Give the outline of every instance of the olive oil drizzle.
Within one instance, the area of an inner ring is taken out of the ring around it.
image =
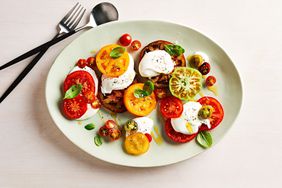
[[[101,120],[104,120],[104,116],[101,111],[98,111],[98,114]]]
[[[218,96],[218,90],[216,86],[214,85],[206,88],[208,89],[208,90],[212,92],[215,96]]]
[[[152,130],[151,134],[153,138],[156,143],[156,144],[161,145],[163,143],[163,139],[159,131],[159,130],[158,126],[154,126],[154,128],[155,134]]]
[[[114,121],[118,124],[118,120],[117,113],[112,113],[110,114]]]

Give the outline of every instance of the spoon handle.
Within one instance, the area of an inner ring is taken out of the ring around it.
[[[0,70],[2,70],[23,60],[47,48],[47,49],[53,45],[65,39],[74,34],[80,30],[73,30],[75,31],[70,31],[70,32],[53,39],[31,50],[21,55],[5,64],[1,66],[0,65]]]

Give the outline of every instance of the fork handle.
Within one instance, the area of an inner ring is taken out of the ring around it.
[[[0,99],[0,103],[14,90],[17,86],[25,77],[37,63],[46,52],[49,48],[49,46],[48,46],[44,48],[40,51],[40,53],[35,56],[35,57],[25,68],[18,76],[8,88],[3,94]],[[58,33],[53,39],[56,39],[59,35]]]
[[[1,66],[0,65],[0,70],[2,70],[23,60],[45,49],[46,49],[46,52],[49,47],[50,47],[55,44],[59,42],[76,33],[79,30],[72,30],[74,31],[70,31],[70,32],[53,39],[31,50],[21,55],[5,64]],[[43,52],[42,56],[44,54]],[[40,59],[39,57],[38,61]]]

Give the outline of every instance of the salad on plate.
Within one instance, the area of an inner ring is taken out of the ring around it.
[[[117,43],[110,44],[106,44],[99,49],[95,54],[87,59],[79,59],[64,80],[62,89],[63,93],[61,104],[61,110],[63,115],[68,119],[72,121],[82,121],[91,118],[103,108],[111,114],[119,114],[127,112],[135,117],[122,124],[115,119],[109,119],[97,129],[91,124],[86,125],[85,129],[90,130],[94,130],[96,135],[94,139],[96,146],[101,146],[103,142],[113,142],[120,139],[123,141],[123,148],[125,152],[131,155],[140,155],[148,152],[152,141],[161,144],[160,138],[161,134],[157,137],[153,134],[153,130],[159,133],[158,127],[154,126],[155,122],[150,117],[151,111],[158,111],[159,115],[163,120],[163,124],[160,130],[165,132],[167,142],[184,144],[194,140],[203,148],[209,148],[212,144],[212,138],[210,131],[218,126],[223,119],[224,115],[223,107],[217,98],[217,84],[215,75],[211,75],[212,63],[207,55],[203,52],[199,51],[187,54],[187,49],[185,49],[179,44],[168,41],[162,40],[153,41],[142,48],[141,40],[132,40],[131,34],[124,34],[119,38]],[[139,53],[138,60],[134,62],[133,53]],[[210,95],[204,95],[202,90],[210,90]]]

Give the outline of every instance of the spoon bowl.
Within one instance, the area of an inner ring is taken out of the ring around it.
[[[118,20],[119,15],[117,10],[115,6],[112,4],[107,2],[103,2],[98,4],[93,8],[89,17],[89,21],[86,25],[79,28],[76,30],[78,31],[82,30],[86,28],[92,28],[105,23]]]
[[[118,20],[119,14],[118,16],[118,12],[115,6],[110,3],[106,2],[96,5],[92,10],[91,15],[92,16],[93,16],[97,25],[100,25],[111,21],[115,21]]]

